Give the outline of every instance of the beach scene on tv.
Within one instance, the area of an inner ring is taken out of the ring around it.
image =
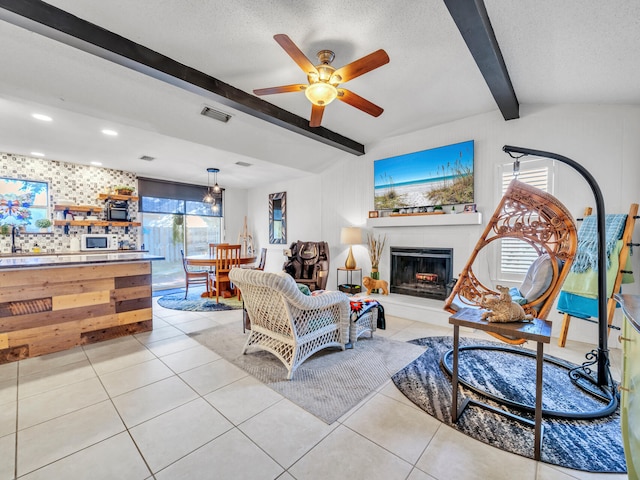
[[[374,190],[376,210],[399,209],[410,207],[427,207],[473,203],[473,175],[474,141],[464,142],[374,161]]]

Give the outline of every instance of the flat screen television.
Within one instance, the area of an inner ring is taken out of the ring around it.
[[[374,193],[376,210],[400,209],[408,207],[423,207],[474,203],[474,140],[463,142],[374,161]]]

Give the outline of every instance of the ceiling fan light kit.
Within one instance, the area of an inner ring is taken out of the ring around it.
[[[336,87],[328,83],[321,82],[317,82],[309,85],[305,90],[305,94],[309,101],[315,105],[320,106],[325,106],[332,102],[338,95]]]
[[[389,62],[389,58],[384,50],[378,50],[336,70],[331,64],[335,57],[334,51],[328,50],[322,50],[317,53],[319,64],[314,66],[311,62],[287,35],[278,34],[273,37],[277,42],[307,75],[308,85],[300,84],[287,85],[253,90],[255,95],[261,95],[292,92],[304,90],[306,98],[312,103],[312,112],[310,122],[311,128],[320,126],[325,106],[337,98],[343,102],[375,117],[379,116],[384,110],[380,107],[350,91],[343,88],[338,88],[338,85],[377,68]]]

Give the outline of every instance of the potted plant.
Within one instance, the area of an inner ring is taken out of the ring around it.
[[[118,185],[114,186],[114,191],[119,195],[125,195],[130,196],[134,192],[134,188],[129,186],[123,185]]]
[[[39,219],[35,221],[35,225],[42,231],[46,231],[52,224],[52,223],[49,219],[43,218],[44,219]]]
[[[4,236],[8,236],[10,234],[11,228],[8,224],[4,224],[0,225],[0,235]]]
[[[368,232],[367,237],[367,241],[370,259],[372,267],[370,277],[377,280],[380,278],[378,269],[380,260],[383,253],[386,240],[386,236],[381,238],[380,236],[376,237]],[[379,293],[379,289],[373,289],[371,293]]]
[[[182,215],[174,214],[172,224],[172,240],[173,244],[182,244],[184,241],[184,230],[183,226],[184,222],[184,216]]]

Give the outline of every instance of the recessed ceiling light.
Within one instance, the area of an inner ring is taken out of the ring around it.
[[[44,153],[38,152],[32,151],[34,152],[30,152],[31,154],[32,155],[38,157],[44,157],[45,155]]]
[[[119,133],[113,130],[108,129],[104,129],[103,128],[102,133],[109,136],[117,136],[118,134]]]
[[[91,161],[91,163],[90,161],[91,165],[100,166],[102,165],[102,163],[98,161]]]
[[[32,114],[33,119],[34,118],[42,121],[51,122],[52,120],[52,118],[46,115],[37,113]]]

